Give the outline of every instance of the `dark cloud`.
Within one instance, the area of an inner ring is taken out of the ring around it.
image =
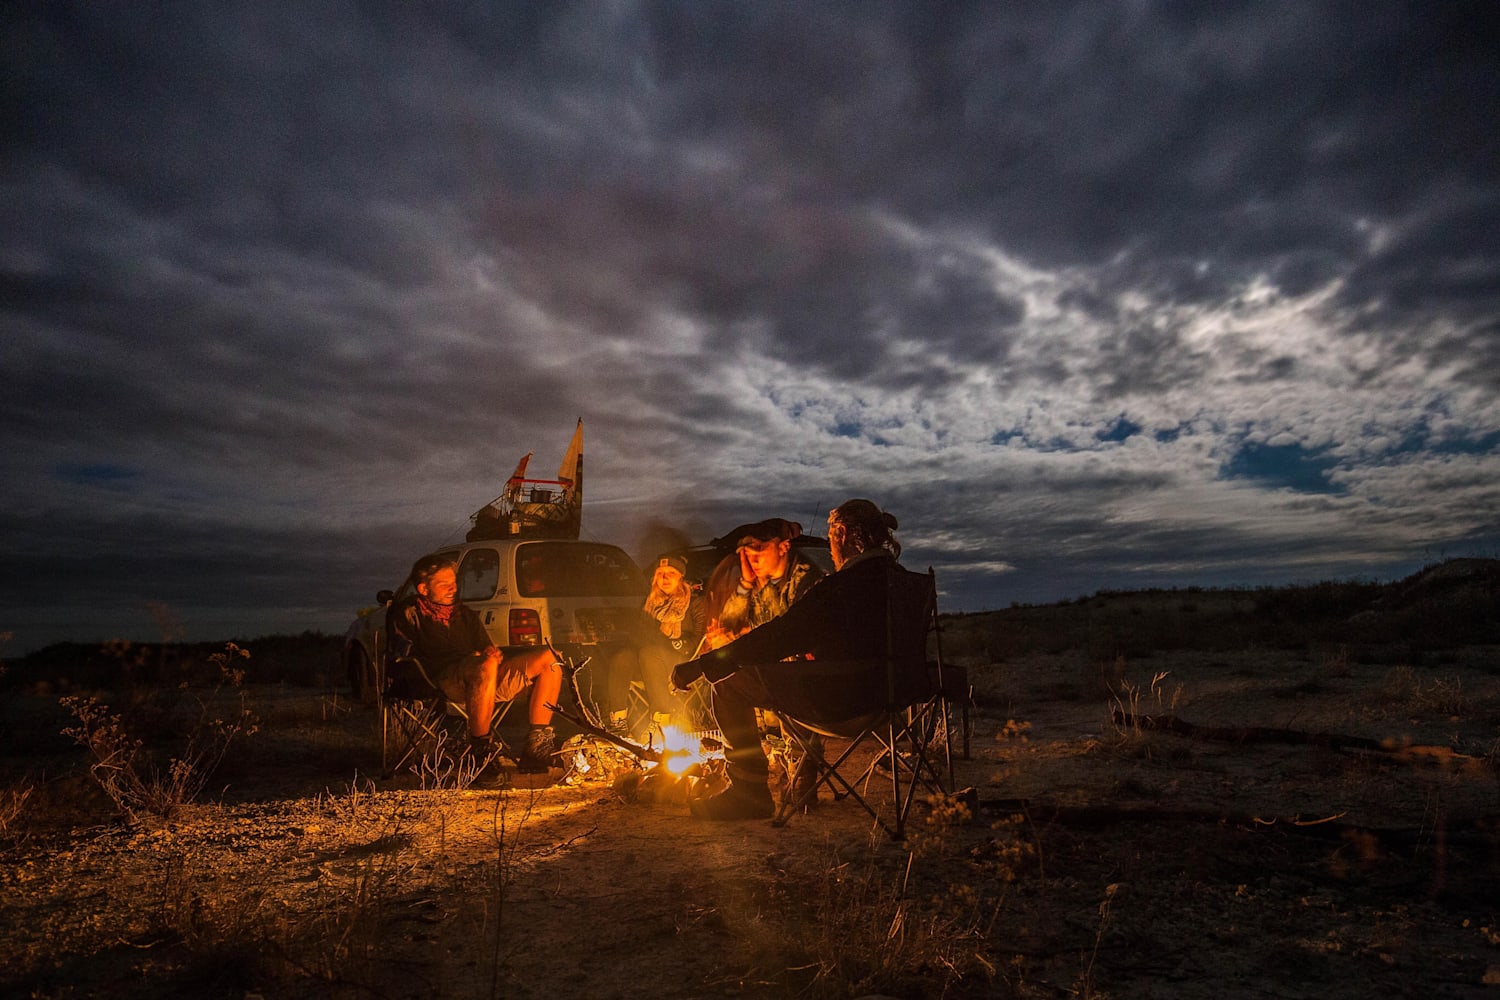
[[[642,2],[608,6],[568,3],[383,8],[328,4],[5,5],[0,11],[0,354],[8,379],[0,405],[0,500],[15,520],[0,536],[9,613],[53,630],[126,631],[147,599],[229,629],[275,620],[332,627],[487,499],[526,450],[545,468],[579,416],[589,428],[589,530],[615,541],[708,533],[771,513],[815,524],[846,495],[873,495],[901,514],[910,559],[938,563],[951,600],[972,607],[1140,581],[1190,583],[1399,567],[1424,545],[1482,546],[1494,539],[1500,251],[1500,17],[1489,3],[1074,4],[1066,6]]]

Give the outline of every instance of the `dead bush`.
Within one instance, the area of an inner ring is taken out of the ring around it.
[[[1404,665],[1393,668],[1382,679],[1377,692],[1380,698],[1397,706],[1400,711],[1413,717],[1443,716],[1450,717],[1468,715],[1472,709],[1471,701],[1463,689],[1461,678],[1453,676],[1424,679],[1413,666]]]
[[[934,802],[926,830],[913,836],[909,852],[895,856],[875,845],[858,858],[849,858],[830,845],[812,873],[783,871],[767,890],[757,935],[761,972],[783,968],[803,997],[827,998],[871,995],[940,996],[962,983],[991,982],[1000,974],[985,934],[993,924],[1013,877],[1001,878],[995,872],[1020,860],[1021,852],[998,852],[966,865],[967,849],[946,835],[950,827],[971,822],[969,808],[960,798],[942,797]]]
[[[12,826],[24,815],[36,789],[35,784],[29,776],[0,791],[0,835],[10,835]]]
[[[62,732],[88,751],[93,758],[89,773],[125,817],[134,821],[148,814],[169,820],[182,805],[194,801],[217,769],[233,740],[254,734],[258,723],[241,696],[231,712],[217,712],[214,695],[199,701],[199,713],[183,748],[163,766],[117,712],[93,697],[65,696],[59,701],[77,721]],[[249,654],[232,642],[216,655],[222,684],[237,689],[243,685],[244,673],[235,661]]]

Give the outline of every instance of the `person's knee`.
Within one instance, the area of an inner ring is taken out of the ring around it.
[[[531,662],[527,664],[526,675],[532,679],[547,683],[555,679],[560,681],[562,674],[561,665],[549,650],[538,650],[532,657]]]
[[[562,666],[554,657],[548,657],[543,663],[537,677],[538,683],[550,689],[560,688],[562,681]]]

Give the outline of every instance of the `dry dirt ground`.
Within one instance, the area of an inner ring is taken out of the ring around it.
[[[6,823],[0,842],[0,995],[48,997],[601,997],[642,998],[836,996],[1287,998],[1500,997],[1500,806],[1496,745],[1500,715],[1500,647],[1465,647],[1437,664],[1357,661],[1345,649],[1151,653],[1128,658],[1074,650],[994,658],[961,619],[949,627],[950,658],[968,664],[976,691],[970,759],[957,761],[958,786],[974,789],[968,801],[919,806],[907,841],[895,844],[852,803],[828,801],[787,825],[697,822],[680,802],[630,800],[607,781],[566,784],[520,778],[506,790],[425,789],[416,774],[371,781],[377,758],[372,712],[329,691],[270,685],[244,691],[261,729],[235,746],[208,792],[168,821],[121,822],[89,779],[82,752],[60,739],[55,695],[17,691],[5,705]],[[1115,712],[1178,718],[1207,729],[1192,736],[1132,727]],[[1280,730],[1365,739],[1291,742]]]

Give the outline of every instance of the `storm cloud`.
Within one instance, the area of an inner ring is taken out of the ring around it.
[[[169,606],[195,638],[340,628],[426,548],[457,538],[527,450],[550,469],[579,417],[586,425],[585,534],[639,550],[662,524],[704,540],[746,519],[786,515],[815,531],[836,502],[867,495],[899,515],[908,564],[938,569],[946,608],[980,609],[1123,586],[1252,584],[1352,575],[1386,577],[1446,555],[1495,554],[1500,527],[1500,17],[1491,4],[907,4],[646,2],[521,5],[15,4],[0,10],[0,354],[7,380],[0,402],[0,622],[17,652],[57,638],[153,637],[152,607]]]

